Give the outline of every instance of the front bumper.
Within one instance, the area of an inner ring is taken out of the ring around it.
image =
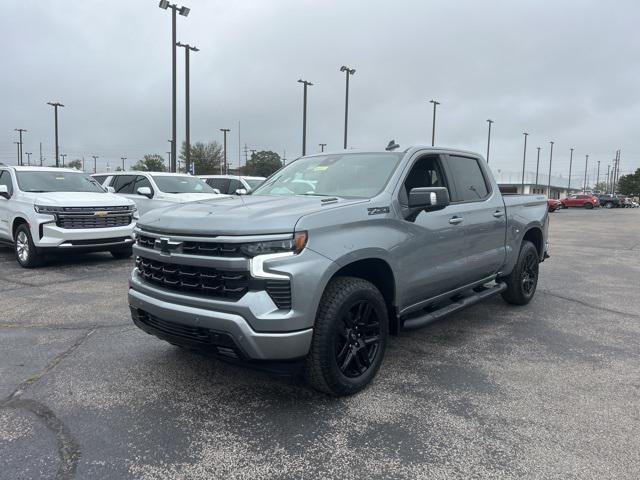
[[[133,230],[135,226],[135,222],[125,226],[119,227],[80,229],[66,229],[59,227],[54,222],[45,222],[32,225],[32,236],[35,245],[38,250],[60,249],[93,251],[108,250],[133,244],[134,239],[133,234]]]
[[[240,314],[206,309],[166,302],[130,288],[128,297],[134,323],[143,330],[169,342],[210,351],[219,355],[238,360],[294,360],[305,356],[309,350],[313,332],[311,328],[290,332],[256,332]]]

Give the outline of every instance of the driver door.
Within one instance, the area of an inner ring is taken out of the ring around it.
[[[12,239],[11,224],[11,211],[10,207],[11,197],[8,199],[3,196],[0,196],[0,237],[4,239]],[[6,185],[10,196],[13,192],[13,189],[10,170],[0,170],[0,185]]]

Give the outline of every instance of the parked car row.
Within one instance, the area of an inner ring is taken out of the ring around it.
[[[573,194],[559,200],[555,199],[547,199],[549,213],[562,208],[579,208],[592,209],[597,207],[601,207],[609,209],[614,208],[637,208],[639,203],[634,201],[630,197],[618,194]]]

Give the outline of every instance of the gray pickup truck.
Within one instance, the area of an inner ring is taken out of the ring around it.
[[[547,199],[542,195],[503,196],[482,157],[465,151],[420,147],[399,151],[326,153],[300,158],[273,174],[252,195],[193,202],[149,212],[137,223],[135,248],[136,264],[130,279],[129,300],[133,321],[143,330],[175,345],[211,352],[222,358],[272,368],[299,368],[314,388],[335,395],[350,395],[365,387],[375,376],[383,359],[389,334],[419,327],[498,293],[510,304],[523,305],[530,301],[536,290],[539,265],[547,256]]]

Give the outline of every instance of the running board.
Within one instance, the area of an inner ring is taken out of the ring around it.
[[[407,319],[403,323],[402,329],[407,330],[417,329],[467,307],[498,294],[504,291],[507,287],[505,283],[497,283],[490,287],[463,298],[432,312],[416,317]]]

